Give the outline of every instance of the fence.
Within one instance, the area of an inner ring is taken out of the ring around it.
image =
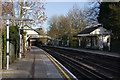
[[[10,63],[14,62],[15,58],[15,47],[11,42],[10,45],[10,54],[9,52],[10,59]]]
[[[16,52],[15,47],[11,42],[10,45],[10,50],[9,54],[10,60],[9,58],[10,64],[14,62],[16,58]],[[2,68],[5,68],[6,66],[6,45],[3,44],[3,48],[2,57]]]

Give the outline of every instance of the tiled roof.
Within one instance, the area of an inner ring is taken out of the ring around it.
[[[89,34],[93,31],[99,27],[93,27],[91,28],[87,28],[79,33],[77,34]]]

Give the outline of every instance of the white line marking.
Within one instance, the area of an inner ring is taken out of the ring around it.
[[[117,56],[118,55],[108,54],[109,53],[104,52],[104,53],[105,53],[107,54],[103,54],[103,52],[99,52],[101,51],[96,52],[98,51],[93,51],[87,50],[89,51],[79,49],[69,48],[64,47],[60,47],[52,46],[54,47],[64,49],[73,50],[85,52],[94,54],[93,53],[95,54],[108,56],[113,57],[118,57],[119,59],[119,55]]]
[[[64,66],[57,60],[48,53],[42,49],[44,52],[45,52],[55,61],[67,71],[74,79],[78,80],[76,76],[75,76]]]

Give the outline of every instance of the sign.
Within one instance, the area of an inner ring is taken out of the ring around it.
[[[102,48],[103,48],[103,40],[100,40],[99,47]]]
[[[81,44],[80,42],[81,42],[79,38],[79,46],[80,48]]]

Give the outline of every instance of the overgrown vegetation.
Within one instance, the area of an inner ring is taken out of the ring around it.
[[[5,67],[6,65],[6,31],[5,27],[3,28],[2,29],[2,67]]]
[[[16,56],[13,56],[15,60],[18,56],[19,50],[19,41],[18,28],[17,26],[11,26],[9,27],[10,31],[9,29],[10,33],[9,32],[10,37],[10,43],[12,43],[14,45],[15,49],[14,48],[15,52],[14,50],[15,53],[12,53]],[[7,66],[6,65],[6,27],[5,27],[3,28],[2,29],[2,55],[3,67]]]
[[[112,30],[113,36],[111,36],[115,39],[116,39],[120,38],[120,2],[105,2],[107,3],[103,2],[101,3],[99,8],[100,8],[99,16],[98,19],[99,23],[103,24],[103,26],[107,29]]]
[[[19,48],[19,39],[18,26],[10,26],[9,30],[10,28],[9,32],[10,30],[10,43],[12,43],[14,45],[15,49],[15,58],[19,57],[18,56]]]

